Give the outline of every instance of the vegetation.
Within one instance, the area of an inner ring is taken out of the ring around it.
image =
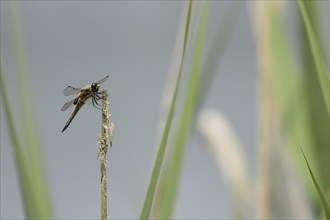
[[[183,11],[184,28],[177,30],[184,35],[176,40],[180,45],[180,66],[175,71],[176,81],[173,87],[172,95],[153,170],[149,184],[146,188],[146,197],[141,212],[140,219],[160,218],[165,219],[174,218],[175,204],[177,197],[187,144],[191,133],[197,130],[205,140],[208,147],[222,154],[230,149],[236,150],[231,156],[221,155],[214,157],[225,178],[229,178],[233,197],[234,216],[244,218],[258,217],[263,218],[276,217],[281,210],[276,209],[270,204],[278,204],[284,202],[283,198],[278,198],[273,194],[278,189],[287,191],[286,199],[294,202],[300,199],[290,192],[292,184],[298,189],[303,189],[298,193],[305,193],[304,189],[308,189],[308,207],[311,212],[304,210],[305,216],[298,215],[305,206],[289,207],[287,218],[329,218],[330,176],[329,168],[330,154],[329,132],[330,114],[330,87],[328,59],[322,50],[324,44],[317,14],[321,14],[318,1],[305,1],[299,0],[293,5],[299,13],[297,18],[301,32],[297,34],[299,42],[298,46],[302,53],[298,53],[292,48],[286,28],[285,13],[286,3],[278,1],[252,1],[247,4],[252,8],[251,19],[255,32],[258,63],[258,86],[259,90],[258,119],[260,129],[258,133],[257,178],[244,171],[242,175],[248,177],[247,188],[241,189],[240,178],[234,176],[236,171],[233,167],[243,168],[241,162],[229,167],[236,160],[244,160],[247,155],[240,155],[242,150],[236,139],[232,142],[225,144],[220,133],[216,133],[217,129],[222,123],[227,125],[221,117],[215,113],[214,128],[211,120],[209,128],[199,127],[198,117],[203,109],[203,103],[226,50],[239,18],[246,5],[232,3],[218,29],[210,48],[206,47],[205,39],[208,34],[209,14],[213,1],[186,1]],[[1,102],[10,136],[26,217],[33,218],[51,219],[53,215],[46,174],[43,168],[42,150],[34,112],[28,64],[26,55],[19,11],[16,2],[6,4],[11,41],[21,99],[21,113],[24,120],[16,123],[6,85],[5,73],[1,67]],[[182,104],[178,102],[185,71],[189,74]],[[281,180],[281,188],[274,177],[274,169],[281,170],[281,174],[275,176]],[[257,212],[252,215],[245,212],[243,204]],[[251,197],[251,192],[256,194],[260,189],[260,195]],[[183,106],[180,113],[177,109],[178,104]],[[177,123],[173,123],[176,115],[179,115]],[[305,151],[300,152],[300,145]],[[226,130],[230,135],[234,132]],[[170,132],[174,134],[171,139]]]

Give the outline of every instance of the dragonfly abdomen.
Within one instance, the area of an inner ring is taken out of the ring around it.
[[[84,100],[79,99],[78,98],[77,103],[73,111],[64,127],[62,131],[62,132],[65,131],[72,121],[73,119],[76,115],[79,110],[85,102]]]

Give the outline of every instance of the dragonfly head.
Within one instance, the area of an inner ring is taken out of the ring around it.
[[[100,84],[98,83],[92,83],[91,88],[93,92],[98,92],[99,88],[100,88]]]

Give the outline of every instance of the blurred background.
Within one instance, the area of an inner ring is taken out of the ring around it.
[[[20,137],[29,132],[37,133],[41,160],[40,164],[45,180],[45,190],[51,216],[58,219],[98,219],[100,214],[100,165],[97,156],[98,151],[97,140],[100,129],[100,112],[91,105],[83,107],[65,132],[61,131],[71,112],[60,112],[61,105],[75,97],[65,97],[62,90],[67,86],[82,87],[109,75],[109,80],[102,84],[102,88],[108,89],[112,120],[115,125],[113,145],[108,154],[108,215],[110,219],[138,219],[141,213],[163,129],[161,119],[167,115],[162,106],[167,96],[165,88],[170,87],[173,92],[175,81],[167,80],[171,74],[177,75],[182,42],[188,2],[181,1],[1,1],[1,86],[6,88],[17,133]],[[259,1],[209,1],[206,7],[202,1],[193,2],[187,51],[174,121],[168,145],[169,153],[185,99],[195,50],[194,46],[201,16],[207,10],[208,17],[202,56],[201,78],[210,71],[210,83],[201,89],[204,95],[196,113],[187,139],[181,175],[174,208],[173,218],[186,219],[219,219],[268,217],[273,218],[317,218],[322,213],[316,193],[299,148],[303,148],[324,193],[329,195],[329,115],[323,98],[300,11],[296,1],[277,1],[265,6]],[[19,177],[17,153],[14,149],[2,95],[1,97],[1,219],[21,219],[28,216],[22,188],[25,180]],[[306,4],[329,73],[329,1],[311,1]],[[30,103],[31,122],[29,122],[22,106]],[[28,152],[27,141],[21,140],[22,152]],[[26,159],[26,164],[33,166],[34,161]],[[152,214],[157,218],[157,206]]]

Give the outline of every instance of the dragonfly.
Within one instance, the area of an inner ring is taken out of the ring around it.
[[[68,96],[76,94],[78,96],[77,97],[70,101],[64,104],[62,108],[61,107],[61,111],[65,111],[72,106],[74,106],[74,108],[62,131],[63,132],[65,131],[72,121],[73,119],[81,108],[85,103],[88,104],[91,102],[95,108],[101,110],[100,107],[101,106],[98,102],[101,98],[101,92],[99,91],[100,87],[101,84],[106,81],[109,77],[109,75],[107,75],[99,81],[86,86],[83,88],[76,88],[71,86],[67,86],[63,91],[64,96]]]

